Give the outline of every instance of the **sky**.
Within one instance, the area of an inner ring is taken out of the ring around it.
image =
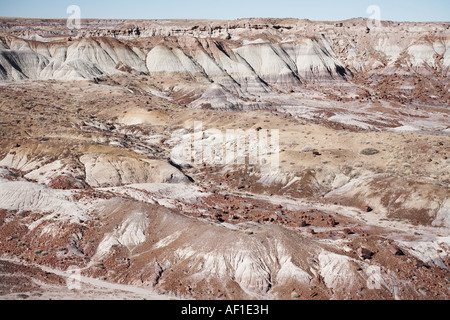
[[[374,12],[366,12],[370,5],[375,5],[379,7],[381,20],[404,21],[450,21],[450,0],[325,0],[194,0],[129,0],[125,1],[111,0],[56,0],[0,0],[0,16],[7,17],[54,18],[66,18],[70,16],[67,12],[67,8],[71,5],[77,5],[81,10],[81,18],[124,19],[230,19],[261,17],[284,18],[297,18],[315,20],[328,20],[333,21],[359,17],[370,17]]]

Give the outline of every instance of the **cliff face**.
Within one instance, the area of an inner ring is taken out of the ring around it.
[[[85,21],[81,30],[76,34],[64,27],[64,21],[55,20],[50,26],[38,20],[29,25],[23,23],[13,27],[14,21],[3,21],[4,33],[0,43],[0,79],[8,81],[23,80],[90,80],[124,73],[143,74],[171,81],[178,78],[177,85],[171,88],[191,107],[211,106],[217,109],[251,109],[271,104],[265,99],[284,93],[293,93],[311,85],[323,93],[321,86],[329,87],[328,82],[340,87],[348,82],[362,84],[366,81],[378,81],[382,78],[402,74],[402,83],[383,90],[375,89],[378,94],[385,95],[385,91],[394,89],[398,92],[415,85],[406,81],[418,76],[447,81],[450,68],[450,37],[448,24],[383,22],[380,27],[368,28],[366,19],[356,19],[335,23],[288,19],[248,19],[235,21],[136,21],[131,23],[126,21]],[[444,100],[448,99],[448,92],[441,88],[433,88],[430,94],[443,96]],[[353,96],[360,97],[356,91]]]
[[[313,22],[302,20],[280,20],[254,19],[233,21],[149,21],[133,22],[87,21],[76,35],[68,35],[63,21],[55,21],[55,26],[46,28],[45,24],[35,21],[32,27],[23,26],[9,29],[5,27],[4,32],[7,37],[2,39],[2,79],[11,80],[23,77],[71,79],[67,74],[56,71],[64,67],[73,67],[73,61],[81,60],[96,70],[80,70],[80,78],[91,78],[97,76],[97,71],[107,75],[116,72],[115,66],[121,62],[140,72],[187,73],[208,76],[222,73],[233,78],[257,76],[269,84],[280,89],[301,85],[302,80],[339,80],[351,78],[353,73],[373,71],[390,73],[395,66],[416,70],[426,67],[448,76],[450,63],[448,50],[450,43],[448,24],[383,22],[381,26],[370,29],[365,19],[355,19],[337,23]],[[43,63],[27,66],[31,57],[19,57],[22,51],[33,51]],[[154,39],[142,47],[143,39]],[[42,69],[50,64],[49,70],[42,74]],[[32,74],[27,75],[27,69],[33,69]],[[3,26],[8,26],[7,21],[3,21]]]

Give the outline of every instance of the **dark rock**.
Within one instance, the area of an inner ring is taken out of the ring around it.
[[[374,155],[380,153],[380,151],[374,148],[365,148],[367,149],[363,149],[360,153],[363,155],[369,155],[367,156]]]
[[[397,246],[392,244],[388,248],[391,253],[395,255],[400,256],[404,255],[403,251],[398,247]]]
[[[329,217],[327,221],[327,224],[332,227],[336,226],[337,224],[337,223],[333,217]]]
[[[278,221],[279,220],[279,216],[277,214],[273,214],[271,215],[270,216],[270,221]]]
[[[353,234],[355,233],[351,230],[347,228],[346,228],[342,231],[346,234],[349,235]]]
[[[424,261],[418,260],[416,264],[416,267],[419,268],[423,268],[423,267],[428,269],[430,267],[423,262]]]
[[[374,253],[367,249],[360,247],[357,249],[357,253],[360,258],[365,259],[370,259],[373,255]]]

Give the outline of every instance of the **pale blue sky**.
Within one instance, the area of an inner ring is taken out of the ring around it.
[[[81,9],[82,18],[138,19],[190,19],[231,19],[255,17],[272,17],[277,18],[284,17],[305,18],[313,20],[342,20],[355,17],[370,17],[366,10],[371,5],[376,5],[381,8],[381,20],[406,21],[450,21],[450,0],[344,0],[340,1],[326,0],[226,0],[219,1],[213,0],[132,0],[123,1],[113,0],[80,0],[60,0],[56,1],[46,0],[0,0],[0,16],[17,17],[62,18],[68,17],[66,10],[69,5],[78,5]]]

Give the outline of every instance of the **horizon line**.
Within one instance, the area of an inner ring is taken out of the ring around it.
[[[247,17],[231,19],[204,18],[94,18],[91,17],[87,18],[81,18],[80,21],[87,20],[116,20],[139,21],[159,21],[157,20],[181,21],[185,20],[192,21],[196,20],[223,21],[235,21],[249,19],[247,20],[258,19],[276,19],[281,20],[286,19],[305,20],[313,22],[342,22],[351,20],[355,19],[370,20],[370,18],[364,17],[356,17],[348,18],[340,20],[318,20],[306,18],[288,17]],[[414,20],[388,20],[379,20],[382,22],[407,23],[450,23],[450,21],[430,20],[424,20],[420,21]],[[67,17],[54,18],[36,17],[29,17],[21,16],[23,17],[13,16],[0,16],[0,19],[22,19],[45,20],[67,20]]]

